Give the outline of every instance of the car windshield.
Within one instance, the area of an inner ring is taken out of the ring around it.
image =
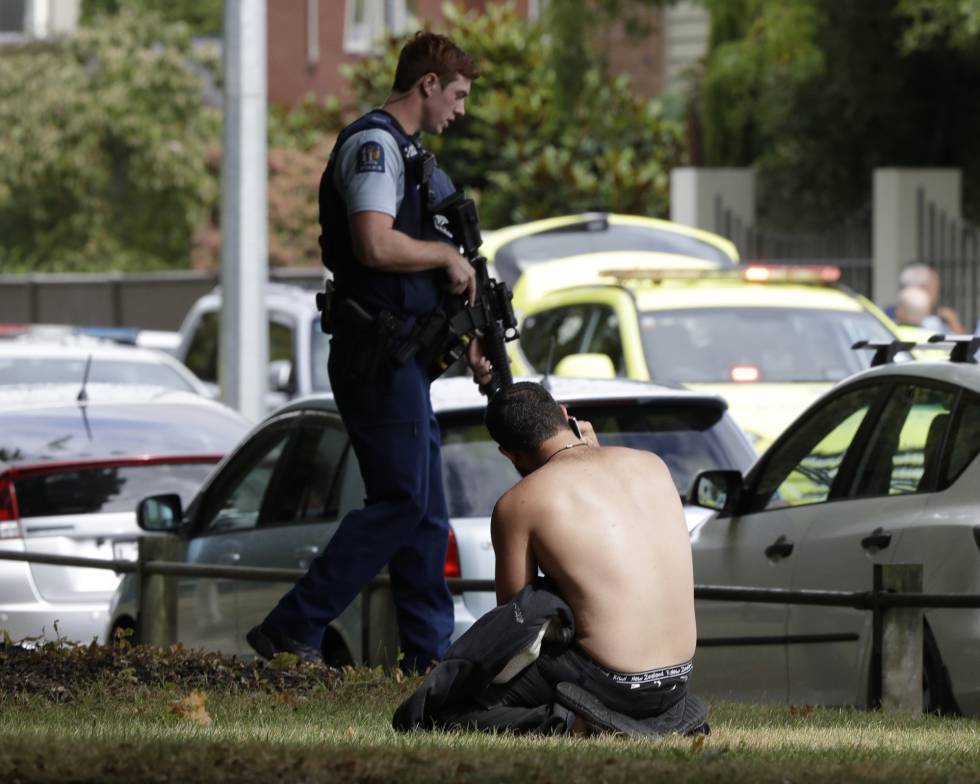
[[[82,405],[33,410],[14,410],[0,414],[0,462],[27,463],[141,455],[161,456],[172,455],[224,454],[236,444],[248,429],[247,423],[231,412],[226,414],[218,406],[194,406],[162,402],[149,405]]]
[[[321,392],[329,392],[331,388],[328,375],[327,364],[329,352],[329,336],[322,332],[318,315],[313,321],[311,332],[311,381],[313,390]]]
[[[49,383],[77,383],[80,387],[85,375],[88,354],[73,358],[0,357],[0,385],[15,385]],[[184,391],[196,391],[192,385],[171,367],[162,364],[93,358],[88,375],[88,383],[132,384],[149,385]]]
[[[735,381],[781,382],[835,382],[867,367],[870,355],[850,348],[857,340],[891,341],[895,338],[871,313],[798,308],[759,307],[755,308],[708,308],[644,312],[640,315],[641,336],[647,363],[653,379],[690,383],[727,383]]]
[[[603,218],[596,219],[516,239],[501,246],[494,255],[493,263],[498,276],[512,287],[526,267],[535,263],[590,253],[625,251],[658,252],[681,255],[714,262],[722,266],[734,265],[733,260],[717,246],[686,234],[654,227],[611,224]]]
[[[710,468],[728,468],[746,471],[756,456],[730,419],[724,416],[721,408],[715,405],[700,405],[677,401],[659,401],[640,404],[627,400],[618,404],[606,403],[567,404],[569,413],[592,423],[603,446],[623,446],[655,452],[665,461],[682,496],[686,493],[695,473]],[[498,498],[521,478],[512,465],[498,450],[482,422],[482,412],[441,416],[444,481],[450,517],[489,517]]]
[[[142,498],[163,493],[177,493],[186,507],[213,467],[212,463],[172,463],[74,468],[18,478],[14,482],[19,512],[22,518],[82,514],[133,512]]]

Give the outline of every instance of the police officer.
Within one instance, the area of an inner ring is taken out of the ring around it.
[[[442,480],[439,429],[432,410],[427,370],[415,359],[399,364],[390,349],[450,293],[474,299],[474,270],[455,246],[433,206],[455,189],[420,142],[420,131],[439,134],[461,116],[478,69],[470,57],[445,36],[419,32],[401,49],[392,92],[382,107],[366,114],[341,131],[320,183],[321,246],[325,265],[333,272],[334,293],[329,327],[333,335],[328,368],[334,395],[360,466],[366,493],[365,507],[347,515],[323,552],[313,560],[308,571],[246,639],[266,659],[283,650],[311,660],[319,660],[324,631],[387,563],[390,573],[405,671],[420,671],[444,655],[453,627],[453,602],[443,577],[449,527]]]

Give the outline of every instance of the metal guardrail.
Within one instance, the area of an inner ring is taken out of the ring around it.
[[[921,592],[922,566],[918,564],[875,564],[873,571],[873,589],[869,591],[796,590],[706,585],[694,585],[694,598],[699,600],[845,607],[873,612],[873,626],[871,660],[872,670],[868,706],[917,713],[921,710],[922,654],[923,646],[922,609],[958,608],[980,609],[980,594],[925,594]],[[176,557],[177,540],[170,537],[146,537],[139,540],[140,560],[110,560],[37,553],[0,552],[0,560],[111,570],[121,574],[136,573],[140,575],[140,639],[149,644],[168,645],[176,638],[176,595],[169,577],[193,577],[291,583],[303,576],[307,570],[186,563],[159,559],[169,553]],[[453,591],[494,591],[495,581],[487,579],[447,578],[447,585]],[[366,594],[391,586],[390,576],[378,575],[365,587]],[[365,601],[365,633],[369,623],[370,605]],[[887,636],[890,647],[887,651],[883,643]]]
[[[876,591],[853,592],[825,590],[794,590],[770,588],[738,587],[695,584],[693,598],[708,601],[742,601],[754,603],[842,606],[869,611],[876,606],[885,608],[894,607],[938,609],[943,608],[980,609],[980,594],[965,594]],[[296,582],[307,570],[297,568],[285,569],[160,561],[112,560],[34,553],[0,552],[0,560],[112,570],[118,573],[221,579],[267,582]],[[459,591],[495,591],[495,580],[489,579],[447,578],[448,588]],[[373,579],[368,588],[390,587],[390,576],[380,575]]]

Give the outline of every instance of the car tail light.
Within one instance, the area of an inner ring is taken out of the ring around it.
[[[0,478],[0,539],[21,538],[22,535],[19,522],[19,514],[13,480]]]
[[[446,578],[457,578],[461,577],[461,572],[458,549],[453,531],[450,529],[449,533],[447,550],[444,573]]]
[[[749,365],[734,366],[731,370],[730,374],[732,382],[741,382],[741,383],[758,381],[760,377],[760,372],[757,367]]]

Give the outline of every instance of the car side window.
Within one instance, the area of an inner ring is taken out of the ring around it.
[[[293,328],[285,323],[269,320],[269,361],[286,360],[292,362],[295,367],[294,356]]]
[[[587,353],[597,353],[609,356],[616,370],[617,376],[625,377],[626,373],[623,348],[619,327],[620,321],[617,313],[612,307],[601,305],[594,308],[592,328],[586,336],[583,351]]]
[[[212,383],[218,383],[218,368],[220,329],[220,312],[213,311],[203,314],[191,340],[187,353],[185,363],[201,380]],[[269,361],[287,360],[292,363],[294,376],[295,370],[293,330],[288,324],[269,319]]]
[[[251,440],[225,468],[217,481],[209,490],[203,506],[201,521],[201,530],[208,533],[256,528],[277,474],[277,469],[289,441],[292,430],[289,422],[283,422],[266,430]]]
[[[287,525],[331,521],[338,518],[342,468],[348,452],[348,438],[339,418],[317,416],[304,419],[297,432],[295,448],[291,450],[278,487],[261,516],[260,526]]]
[[[980,397],[964,395],[954,422],[954,428],[947,438],[949,457],[938,488],[940,490],[950,486],[980,453]]]
[[[209,312],[202,315],[188,349],[185,361],[186,366],[202,380],[211,383],[217,383],[218,372],[219,312]]]
[[[566,356],[582,352],[583,341],[593,321],[594,309],[591,305],[572,305],[528,316],[521,328],[521,348],[524,354],[535,370],[541,372],[551,369]],[[551,368],[546,367],[554,340],[554,352],[551,363]]]
[[[760,473],[754,494],[753,510],[772,509],[821,503],[828,499],[839,471],[852,444],[873,403],[880,393],[880,387],[868,385],[836,397],[814,412],[794,430],[788,439],[777,448]]]
[[[909,494],[934,490],[939,473],[944,443],[951,419],[950,414],[956,398],[956,391],[911,384],[898,384],[893,390],[875,427],[856,475],[853,496],[862,497]]]

